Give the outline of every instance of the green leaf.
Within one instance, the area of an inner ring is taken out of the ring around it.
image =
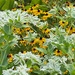
[[[0,0],[0,10],[2,8],[6,1],[4,0]]]
[[[2,65],[5,66],[8,64],[7,57],[8,51],[7,53],[8,50],[4,51],[2,53],[2,61],[3,59]]]
[[[47,5],[40,5],[39,8],[44,11],[48,10],[48,9]]]
[[[48,45],[47,54],[51,55],[49,54],[53,53],[54,48],[50,42]]]
[[[63,8],[67,13],[70,9],[71,8],[67,8],[63,7]]]
[[[45,54],[47,54],[47,50],[42,48],[36,48],[37,50],[44,53]]]
[[[4,32],[8,35],[12,34],[11,33],[11,31],[10,26],[6,25],[4,27]]]
[[[74,19],[75,17],[75,9],[74,7],[71,11],[71,15]]]
[[[20,17],[18,17],[18,19],[19,20],[15,20],[15,27],[20,28],[22,28],[22,25],[20,21],[17,21],[20,20]]]
[[[57,13],[57,9],[55,7],[53,10],[52,8],[49,12],[52,14],[56,14]],[[58,17],[60,17],[59,15]]]
[[[13,8],[14,0],[10,0],[9,9],[12,9]]]
[[[14,0],[6,0],[6,3],[3,5],[2,10],[11,9],[12,9],[14,2]]]
[[[26,60],[27,67],[30,67],[32,64],[31,60]]]
[[[35,70],[39,70],[39,65],[37,64],[35,64],[31,67]]]
[[[47,29],[49,27],[46,25],[44,25],[42,29],[43,30]]]
[[[2,8],[2,10],[9,9],[9,7],[10,1],[8,0],[6,0],[6,2]]]
[[[13,20],[11,19],[8,20],[10,21],[8,22],[13,23]]]
[[[0,75],[2,75],[2,65],[0,65]]]
[[[32,2],[30,3],[35,4],[39,4],[41,0],[32,0]]]
[[[4,42],[4,36],[1,36],[0,39],[0,43]]]
[[[75,70],[72,70],[71,75],[75,75]]]

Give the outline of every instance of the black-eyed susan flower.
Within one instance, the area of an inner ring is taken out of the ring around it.
[[[72,27],[68,27],[67,26],[66,31],[68,34],[72,34]]]
[[[18,9],[14,8],[13,7],[12,11],[16,11]]]
[[[22,54],[26,54],[26,50],[20,52],[24,53]]]
[[[49,34],[50,33],[50,29],[46,28],[48,29],[43,30],[42,32],[46,34]]]
[[[69,7],[71,3],[68,1],[67,3],[66,1],[66,6],[68,6]]]
[[[41,57],[45,55],[43,52],[39,52],[38,55],[42,56]]]
[[[40,40],[39,44],[41,47],[46,40],[46,38],[42,37],[40,37],[39,40]]]
[[[33,47],[32,49],[32,53],[37,53],[38,51],[36,48],[38,47]]]
[[[57,49],[56,49],[54,53],[56,56],[61,56],[62,55],[62,51]]]
[[[35,38],[37,39],[34,39],[34,42],[38,44],[39,42],[40,44],[40,42],[39,38]]]
[[[37,10],[38,9],[34,9],[32,13],[32,14],[38,16],[36,15],[40,15],[43,11],[39,9]]]
[[[39,4],[35,4],[31,7],[34,9],[38,8],[39,6]]]
[[[60,20],[59,23],[60,26],[63,27],[67,25],[68,25],[68,21],[64,21]]]
[[[21,34],[20,28],[13,27],[12,29],[15,34]]]
[[[66,30],[67,33],[70,34],[75,33],[75,28],[71,27],[67,27]]]
[[[13,61],[13,55],[12,54],[8,54],[7,56],[9,64],[10,63]]]
[[[40,45],[41,48],[45,49],[49,46]]]
[[[35,41],[33,39],[30,43],[31,46],[35,45]]]
[[[72,33],[75,33],[75,28],[73,28],[72,31]]]
[[[45,15],[40,19],[45,20],[46,20],[52,16],[53,15],[47,12],[42,13]]]
[[[32,13],[33,12],[33,8],[32,7],[27,10],[28,13]]]
[[[47,41],[46,40],[46,38],[42,37],[40,37],[39,40],[43,42]]]
[[[27,42],[26,40],[20,40],[20,43],[25,46],[26,46]]]
[[[48,17],[47,16],[43,16],[42,19],[43,20],[47,20]]]
[[[73,8],[73,4],[72,3],[68,1],[67,3],[66,1],[66,7],[71,8]]]

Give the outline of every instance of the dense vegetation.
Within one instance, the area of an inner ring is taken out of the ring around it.
[[[0,0],[0,75],[75,75],[75,1],[73,0]]]

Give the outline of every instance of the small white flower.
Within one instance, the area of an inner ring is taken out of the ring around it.
[[[39,63],[37,64],[41,63],[41,59],[39,55],[35,55],[30,52],[28,52],[25,54],[24,54],[20,52],[19,53],[14,55],[14,64],[23,64],[21,63],[25,64],[25,60],[28,59],[32,61],[32,65],[34,63]]]
[[[30,69],[25,66],[27,65],[19,65],[21,66],[17,66],[15,70],[13,70],[14,67],[11,68],[11,69],[3,70],[3,73],[1,74],[6,75],[18,75],[16,74],[20,75],[22,74],[23,75],[30,75],[26,72],[30,70]]]

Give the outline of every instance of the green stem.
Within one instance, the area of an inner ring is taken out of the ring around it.
[[[2,75],[2,66],[0,66],[0,75]]]
[[[6,49],[4,52],[4,54],[1,62],[1,66],[2,65],[5,58],[6,53]]]
[[[8,46],[6,44],[6,46],[3,50],[2,52],[1,50],[1,54],[0,65],[0,75],[2,75],[3,66],[5,66],[3,64],[6,57],[7,49],[8,51]]]

